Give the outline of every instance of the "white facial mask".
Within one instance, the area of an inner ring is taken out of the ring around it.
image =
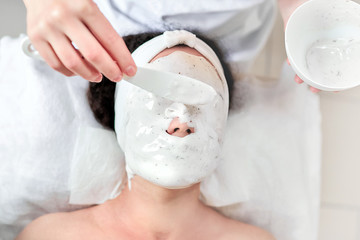
[[[118,141],[125,154],[127,174],[130,180],[135,174],[155,184],[168,188],[182,188],[199,182],[211,173],[217,167],[220,157],[219,157],[222,141],[222,132],[227,118],[227,104],[223,97],[224,93],[223,84],[215,69],[205,58],[188,54],[181,51],[176,51],[167,56],[158,59],[145,66],[153,69],[181,74],[198,80],[210,85],[218,91],[218,95],[209,105],[193,106],[176,103],[166,99],[158,97],[139,88],[132,86],[124,81],[120,82],[117,87],[115,110],[115,127]],[[182,122],[187,122],[189,127],[194,127],[195,132],[182,138],[170,135],[166,132],[172,120],[177,117]]]

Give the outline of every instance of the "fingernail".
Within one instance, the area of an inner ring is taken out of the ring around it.
[[[102,74],[99,74],[94,81],[97,82],[101,82],[103,77]]]
[[[296,75],[295,79],[295,83],[296,82],[299,84],[303,83],[303,81],[300,77]]]
[[[317,93],[321,91],[320,90],[313,87],[310,87],[310,89],[313,93]]]
[[[287,57],[286,61],[289,66],[291,65],[289,59]]]
[[[115,78],[114,79],[115,82],[118,82],[122,80],[123,76],[123,75],[121,72],[120,75],[119,75]]]
[[[126,70],[126,75],[130,76],[134,76],[136,73],[136,67],[135,67],[131,65],[127,67]]]

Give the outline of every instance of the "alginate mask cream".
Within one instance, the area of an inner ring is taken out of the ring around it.
[[[220,159],[220,153],[222,142],[222,134],[227,118],[227,104],[223,97],[225,94],[221,80],[214,66],[203,57],[193,55],[180,51],[176,51],[166,56],[158,59],[144,66],[152,69],[180,74],[196,79],[212,86],[218,93],[211,103],[203,105],[185,105],[181,103],[158,97],[153,94],[132,85],[124,81],[119,82],[116,89],[115,108],[115,128],[119,144],[125,153],[126,166],[129,182],[135,174],[157,185],[168,188],[183,188],[199,182],[215,170]],[[189,127],[193,127],[195,132],[184,137],[172,136],[166,132],[172,120],[177,117],[182,123],[186,122]]]

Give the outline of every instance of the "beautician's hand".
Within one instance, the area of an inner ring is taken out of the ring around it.
[[[284,30],[286,26],[288,21],[288,20],[293,12],[295,11],[295,9],[308,0],[278,0],[278,3],[281,14],[283,19],[284,25]],[[301,84],[304,82],[300,77],[296,75],[294,80],[299,84]],[[318,89],[311,86],[309,86],[310,90],[315,93],[317,93],[321,91],[321,90]],[[290,65],[289,61],[287,59],[288,64]]]
[[[296,83],[301,84],[304,82],[298,75],[296,75],[294,80],[295,80]],[[313,93],[317,93],[321,91],[320,89],[315,88],[311,86],[309,86],[310,91],[315,92]],[[290,66],[290,63],[288,59],[287,58],[287,62]]]
[[[102,78],[101,73],[111,80],[116,81],[121,80],[123,74],[133,76],[136,72],[136,67],[131,55],[124,42],[111,25],[92,0],[23,0],[27,9],[27,30],[29,37],[33,44],[40,54],[51,67],[67,76],[78,75],[90,81],[99,82]],[[71,42],[75,44],[78,50],[74,48]]]

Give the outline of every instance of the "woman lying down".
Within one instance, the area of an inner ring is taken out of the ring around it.
[[[218,58],[210,47],[194,35],[185,31],[173,31],[162,34],[154,38],[158,34],[143,34],[123,38],[131,51],[136,50],[133,54],[136,65],[187,76],[207,84],[216,90],[216,95],[208,104],[187,105],[159,97],[124,81],[115,84],[105,79],[99,84],[91,83],[88,96],[90,105],[98,121],[106,127],[115,130],[118,142],[125,154],[128,183],[117,197],[102,204],[69,213],[54,213],[43,216],[30,223],[17,238],[17,240],[31,240],[82,239],[91,240],[110,239],[149,240],[153,239],[176,240],[192,239],[201,240],[221,239],[232,240],[267,240],[274,239],[270,234],[259,228],[227,218],[201,202],[200,182],[212,173],[221,161],[220,151],[227,118],[232,80],[228,72],[224,73],[223,68]]]

